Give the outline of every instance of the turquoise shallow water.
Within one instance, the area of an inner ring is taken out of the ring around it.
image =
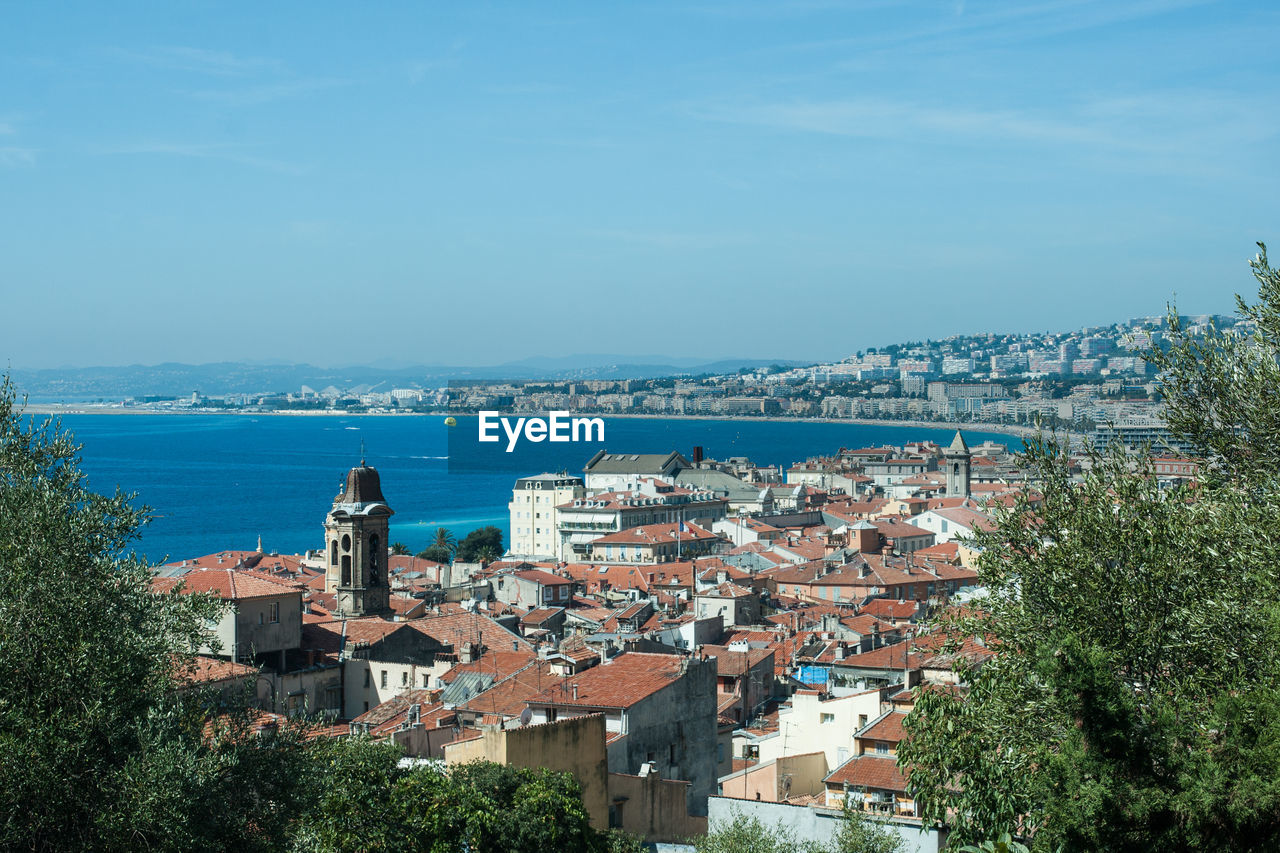
[[[76,414],[62,418],[83,445],[83,466],[95,491],[112,491],[117,485],[154,509],[154,521],[145,529],[138,550],[154,560],[187,558],[226,549],[253,549],[260,534],[265,550],[292,553],[321,546],[323,519],[347,469],[358,462],[363,439],[369,464],[378,467],[387,500],[396,513],[392,520],[392,537],[416,551],[428,545],[437,526],[447,526],[460,538],[470,530],[489,524],[508,530],[507,504],[516,477],[553,469],[579,472],[596,448],[574,444],[522,444],[506,470],[466,473],[448,473],[449,431],[439,416],[396,417]],[[611,452],[645,453],[677,450],[688,456],[698,444],[712,457],[747,456],[761,464],[787,463],[849,447],[927,440],[949,443],[954,431],[910,427],[790,421],[606,418],[606,448]],[[1014,444],[1019,440],[993,433],[965,432],[971,445],[988,439]],[[456,430],[475,431],[474,419],[460,418]]]

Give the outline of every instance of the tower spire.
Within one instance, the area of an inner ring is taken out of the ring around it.
[[[365,467],[366,465],[365,456],[366,458],[365,449],[365,442],[362,436],[361,438],[360,447],[360,467]]]

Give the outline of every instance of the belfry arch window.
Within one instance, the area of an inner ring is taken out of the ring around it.
[[[344,534],[342,538],[342,548],[344,552],[349,552],[351,549],[351,540],[349,535]]]
[[[379,581],[379,558],[380,554],[379,545],[379,537],[375,534],[369,536],[369,586],[377,586]]]
[[[338,563],[338,543],[336,539],[331,542],[330,557],[330,565],[336,566]]]
[[[351,582],[351,555],[343,555],[341,559],[341,574],[342,580],[341,582],[343,586],[350,586]]]

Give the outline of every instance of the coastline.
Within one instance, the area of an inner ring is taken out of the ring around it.
[[[819,423],[876,426],[896,426],[919,429],[972,431],[1001,434],[1023,439],[1036,436],[1038,429],[1024,425],[993,422],[969,422],[860,418],[760,416],[701,414],[573,413],[608,419],[621,418],[643,420],[684,420],[740,422]],[[103,406],[40,403],[27,405],[22,410],[22,414],[46,416],[77,415],[155,415],[166,416],[199,415],[257,417],[303,416],[308,417],[373,417],[388,418],[427,417],[444,418],[447,413],[401,412],[343,412],[308,410],[247,411],[243,410],[152,410],[133,407]],[[1085,434],[1075,430],[1052,431],[1072,439],[1083,439]]]

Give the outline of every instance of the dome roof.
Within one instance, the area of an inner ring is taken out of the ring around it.
[[[363,464],[352,468],[347,474],[343,493],[335,499],[335,503],[354,504],[360,504],[376,502],[381,503],[387,503],[381,491],[379,474],[375,468]]]

